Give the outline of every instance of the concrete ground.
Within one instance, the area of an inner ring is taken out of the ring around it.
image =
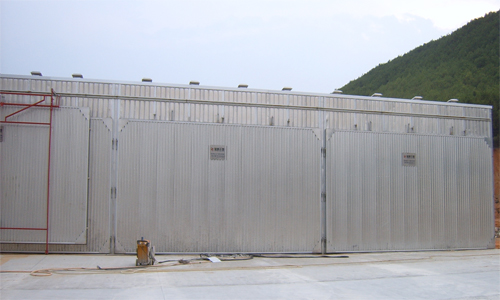
[[[37,255],[1,254],[0,295],[1,300],[14,299],[427,299],[500,299],[500,249],[486,250],[348,254],[348,258],[257,258],[241,261],[224,261],[217,263],[196,260],[186,264],[178,263],[179,259],[189,260],[199,257],[193,255],[157,256],[158,260],[174,260],[153,267],[135,268],[135,256],[120,255]],[[67,270],[63,268],[91,268]],[[31,274],[34,270],[43,270]]]

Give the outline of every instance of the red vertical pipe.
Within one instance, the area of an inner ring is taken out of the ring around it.
[[[50,107],[50,111],[49,132],[49,142],[48,140],[49,145],[48,150],[48,161],[47,182],[47,203],[46,208],[47,206],[46,217],[46,237],[45,254],[48,254],[48,250],[49,228],[49,213],[50,205],[49,207],[50,201],[50,177],[51,155],[51,143],[52,127],[53,105],[53,91],[52,91]]]

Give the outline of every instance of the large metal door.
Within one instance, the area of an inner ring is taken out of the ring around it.
[[[373,251],[396,250],[452,249],[485,248],[489,246],[493,238],[492,189],[491,176],[492,172],[491,149],[483,138],[405,134],[378,133],[351,131],[337,131],[330,136],[327,145],[327,229],[328,251]]]
[[[86,242],[87,208],[88,150],[89,144],[89,125],[88,108],[56,108],[53,115],[51,158],[50,163],[50,178],[48,177],[49,141],[49,126],[44,126],[2,123],[2,138],[0,144],[0,189],[1,227],[15,229],[1,229],[1,243],[46,243],[46,230],[26,230],[26,228],[46,228],[48,216],[48,243],[82,244]],[[15,116],[21,121],[42,122],[49,117],[48,109],[36,108]],[[3,117],[12,112],[13,108],[3,107],[1,113]],[[48,186],[50,197],[47,202]]]
[[[312,129],[300,129],[269,127],[129,121],[120,131],[118,154],[118,166],[116,252],[134,252],[137,239],[143,237],[151,240],[159,252],[320,252],[320,142]]]

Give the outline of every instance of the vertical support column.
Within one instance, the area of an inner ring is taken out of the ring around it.
[[[109,226],[110,230],[110,254],[115,254],[116,244],[116,240],[117,218],[116,220],[117,208],[116,198],[117,190],[118,164],[118,138],[120,127],[119,129],[120,109],[120,99],[110,100],[113,101],[112,112],[112,130],[111,153],[110,196],[110,214],[109,218],[110,222]],[[118,96],[120,93],[120,84],[115,87],[115,92]]]
[[[321,173],[320,178],[321,183],[320,187],[321,203],[320,214],[321,222],[320,220],[321,228],[321,253],[325,255],[327,251],[326,216],[326,123],[325,112],[322,110],[318,112],[319,116],[319,125],[321,133],[321,168]],[[319,106],[324,108],[324,98],[320,98]]]
[[[322,137],[321,160],[321,244],[322,254],[326,254],[327,250],[326,216],[326,129],[322,129]]]

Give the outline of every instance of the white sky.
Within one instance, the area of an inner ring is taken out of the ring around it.
[[[278,90],[289,85],[295,91],[328,93],[342,86],[378,65],[405,53],[420,45],[450,33],[471,20],[500,9],[500,0],[380,0],[376,1],[362,0],[205,0],[150,1],[144,0],[40,0],[36,1],[0,0],[0,73],[29,75],[32,70],[41,71],[44,76],[71,77],[71,73],[81,73],[86,78],[133,81],[139,81],[144,77],[152,78],[154,82],[185,84],[192,80],[200,81],[201,85],[235,87],[242,82],[251,88]]]

